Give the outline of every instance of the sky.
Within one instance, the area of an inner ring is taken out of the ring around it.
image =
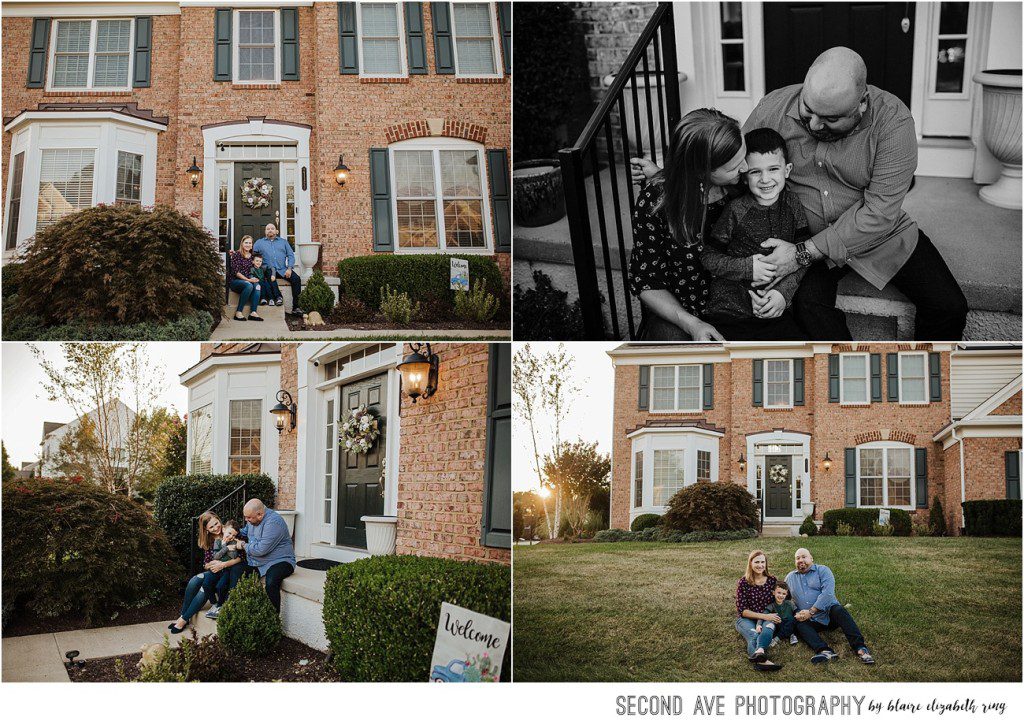
[[[606,352],[617,347],[619,343],[580,342],[564,344],[566,352],[572,359],[573,381],[581,391],[572,401],[568,417],[562,428],[562,439],[571,443],[580,437],[587,442],[597,441],[599,453],[611,453],[613,397],[613,370],[611,361]],[[513,491],[533,490],[539,484],[534,468],[533,450],[528,424],[520,415],[513,414]],[[537,432],[541,455],[552,449],[552,428],[543,420]],[[548,351],[556,351],[560,343],[528,343],[535,356],[541,356]],[[514,352],[523,347],[522,343],[513,343]]]
[[[2,389],[0,393],[0,410],[2,414],[0,433],[12,464],[18,467],[24,462],[37,460],[44,421],[69,422],[77,416],[66,401],[50,401],[42,387],[45,375],[26,343],[1,343],[0,354]],[[153,365],[160,371],[165,386],[155,402],[184,414],[187,407],[187,389],[178,382],[178,375],[199,360],[199,344],[180,342],[146,342]],[[60,343],[37,343],[38,347],[51,359],[63,359]]]

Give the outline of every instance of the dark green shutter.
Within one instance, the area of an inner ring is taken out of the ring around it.
[[[485,487],[482,528],[482,542],[483,546],[511,548],[511,373],[511,351],[509,345],[489,344],[487,443],[485,469]]]
[[[512,45],[511,40],[512,31],[511,12],[511,2],[496,2],[499,27],[501,35],[501,45],[504,62],[504,74],[511,74]]]
[[[877,353],[870,354],[870,398],[871,402],[882,402],[881,379],[881,355]]]
[[[338,20],[339,48],[339,68],[340,74],[359,74],[356,19],[356,2],[337,2]]]
[[[216,9],[215,14],[214,81],[221,82],[232,82],[232,9]]]
[[[844,460],[845,466],[845,507],[856,507],[857,498],[856,491],[857,482],[856,479],[856,448],[846,448]]]
[[[1005,463],[1006,485],[1006,498],[1009,500],[1018,500],[1021,498],[1020,479],[1020,455],[1018,451],[1007,451],[1004,455]]]
[[[928,507],[928,487],[927,464],[927,450],[923,448],[917,448],[915,451],[915,473],[916,495],[916,508],[922,509]]]
[[[763,360],[753,360],[752,368],[753,372],[752,390],[753,406],[758,407],[763,407]]]
[[[135,17],[135,42],[133,64],[133,87],[137,88],[144,87],[150,87],[151,83],[152,28],[152,17]]]
[[[511,252],[512,247],[511,232],[511,201],[509,173],[507,159],[507,151],[503,149],[487,149],[487,156],[488,169],[491,192],[491,206],[497,252]]]
[[[422,3],[418,2],[404,2],[406,35],[408,54],[408,74],[424,74],[428,73],[427,64]]]
[[[386,252],[394,250],[394,242],[392,226],[392,211],[389,160],[388,150],[384,148],[370,148],[370,179],[372,199],[373,248],[375,252]]]
[[[801,406],[805,405],[805,362],[803,358],[797,358],[793,360],[793,372],[794,406]]]
[[[941,389],[941,362],[940,353],[934,352],[928,354],[930,390],[930,402],[937,402],[942,400]]]
[[[280,12],[281,18],[282,62],[282,71],[281,78],[285,81],[300,81],[299,21],[297,8],[282,8]]]
[[[832,403],[838,403],[840,400],[839,361],[839,354],[829,354],[828,359],[829,400]]]
[[[453,43],[449,2],[432,2],[431,7],[435,52],[435,74],[455,74]]]
[[[30,43],[30,57],[28,68],[27,88],[41,88],[45,87],[49,36],[51,20],[47,18],[34,18]]]
[[[887,383],[887,402],[899,402],[899,397],[898,379],[899,373],[898,353],[887,353],[886,367]]]
[[[708,410],[713,409],[714,405],[714,368],[712,363],[703,364],[703,409]]]
[[[650,366],[646,365],[639,366],[638,410],[649,410],[649,405],[650,371]]]

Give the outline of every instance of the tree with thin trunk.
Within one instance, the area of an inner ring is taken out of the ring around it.
[[[563,506],[565,518],[575,537],[583,533],[592,498],[607,485],[610,469],[610,456],[597,452],[597,442],[587,443],[581,440],[564,444],[545,458],[544,471],[547,477],[562,494]]]

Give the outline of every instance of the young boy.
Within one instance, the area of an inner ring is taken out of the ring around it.
[[[708,321],[720,326],[720,331],[729,339],[758,339],[758,328],[763,326],[768,337],[779,339],[801,339],[803,335],[795,323],[789,308],[804,272],[803,267],[778,281],[771,289],[764,291],[764,285],[755,288],[752,283],[766,278],[766,273],[775,269],[762,260],[771,250],[760,245],[770,237],[797,244],[811,237],[804,211],[796,195],[785,187],[791,170],[785,141],[774,129],[760,128],[745,134],[747,171],[745,180],[749,193],[731,201],[713,228],[700,260],[713,277],[706,308]],[[745,258],[743,263],[737,264],[736,258]],[[761,315],[755,315],[755,304]],[[727,330],[734,328],[732,336]]]
[[[221,537],[214,542],[212,560],[226,563],[242,557],[237,547],[238,526],[234,520],[229,520],[224,524]],[[226,599],[230,576],[225,575],[218,577],[215,591],[210,594],[212,605],[206,615],[209,619],[216,619],[220,609]]]
[[[796,623],[795,617],[796,609],[794,604],[790,597],[790,592],[787,584],[783,581],[779,581],[773,591],[774,601],[764,610],[764,614],[776,614],[783,620],[778,624],[769,621],[763,620],[757,625],[756,630],[759,634],[756,644],[756,649],[752,657],[755,662],[764,661],[767,657],[765,651],[768,647],[773,646],[780,640],[788,636],[790,645],[796,645],[798,641],[795,631]]]
[[[255,252],[252,257],[253,266],[252,271],[253,276],[259,280],[260,288],[261,305],[268,305],[275,306],[278,293],[278,286],[276,281],[276,277],[272,269],[263,266],[263,256]]]

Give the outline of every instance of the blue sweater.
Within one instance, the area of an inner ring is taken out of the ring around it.
[[[245,549],[248,565],[257,568],[261,576],[265,576],[268,569],[275,564],[282,562],[288,562],[294,567],[296,563],[296,557],[286,522],[280,514],[268,508],[261,523],[255,526],[247,523],[238,534],[249,539]]]

